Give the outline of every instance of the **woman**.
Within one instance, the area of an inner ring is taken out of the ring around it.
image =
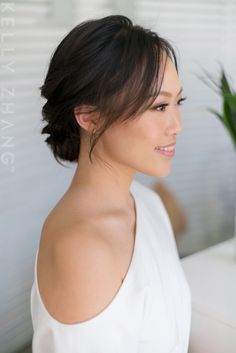
[[[33,353],[148,353],[187,352],[190,323],[190,292],[181,267],[171,225],[161,199],[152,190],[133,179],[137,171],[153,176],[164,177],[169,174],[177,135],[181,130],[180,111],[179,106],[183,100],[174,50],[168,42],[151,31],[135,25],[125,16],[109,16],[100,19],[83,22],[71,30],[58,46],[51,59],[45,81],[41,88],[41,94],[47,101],[42,110],[43,119],[47,124],[41,131],[49,135],[46,140],[57,160],[77,162],[77,168],[70,186],[45,220],[35,263],[35,280],[31,290],[31,312],[34,331],[33,342]]]

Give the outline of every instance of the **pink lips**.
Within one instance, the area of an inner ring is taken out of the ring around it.
[[[175,154],[175,150],[171,151],[158,150],[156,149],[157,152],[166,156],[168,156],[173,157]]]
[[[163,148],[164,147],[168,147],[173,146],[177,143],[175,142],[173,143],[172,143],[168,145],[162,146],[157,146]]]
[[[161,154],[167,156],[172,157],[175,155],[175,151],[173,148],[173,151],[167,151],[158,149],[160,148],[174,146],[176,145],[176,142],[165,146],[159,146],[155,148],[156,151]]]

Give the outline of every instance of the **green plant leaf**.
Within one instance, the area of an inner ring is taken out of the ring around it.
[[[230,134],[236,148],[236,130],[233,123],[231,111],[230,107],[226,100],[224,100],[223,105],[223,113],[224,123],[227,129]]]
[[[206,84],[213,90],[221,95],[222,101],[222,112],[220,113],[215,110],[211,108],[207,109],[216,116],[222,123],[230,135],[232,139],[234,147],[236,151],[236,94],[230,86],[228,79],[226,75],[222,66],[221,67],[221,73],[220,78],[218,83],[208,72],[204,71],[206,77],[201,80]]]
[[[228,94],[232,95],[231,89],[226,76],[224,72],[224,70],[222,70],[221,73],[221,78],[220,83],[221,91],[223,95]]]
[[[225,99],[233,111],[236,113],[236,95],[228,94],[226,94],[225,97]]]
[[[212,113],[216,115],[222,122],[223,123],[224,123],[224,119],[222,115],[218,112],[215,110],[211,108],[208,108],[207,110]]]
[[[230,121],[230,125],[231,125],[233,129],[235,134],[236,134],[236,95],[230,94],[232,93],[228,93],[223,96],[223,97],[225,104],[226,102],[227,107],[227,111],[228,121]]]

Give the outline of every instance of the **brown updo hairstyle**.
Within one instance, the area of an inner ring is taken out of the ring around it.
[[[50,147],[56,160],[61,164],[60,160],[72,162],[78,161],[80,146],[80,126],[77,121],[74,112],[74,107],[85,104],[94,107],[91,111],[99,112],[99,118],[102,124],[90,138],[90,147],[89,158],[92,163],[91,154],[94,147],[100,137],[112,124],[130,119],[145,111],[153,102],[158,95],[163,78],[164,70],[159,70],[165,58],[164,68],[168,57],[172,59],[178,72],[176,56],[173,48],[168,41],[160,37],[156,33],[137,25],[133,25],[132,21],[125,16],[117,15],[112,15],[99,19],[89,20],[81,23],[74,27],[63,39],[52,54],[44,83],[40,88],[42,97],[47,100],[42,109],[42,120],[48,124],[42,128],[41,133],[50,135],[44,140]]]

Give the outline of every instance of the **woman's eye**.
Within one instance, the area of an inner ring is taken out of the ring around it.
[[[182,98],[178,101],[178,105],[182,105],[182,102],[186,100],[187,98],[188,97],[184,97]]]
[[[155,110],[158,111],[165,111],[165,108],[169,105],[167,104],[160,104],[162,105],[158,105],[152,108]]]
[[[170,104],[162,103],[164,104],[160,104],[153,107],[152,110],[157,111],[163,112],[167,109],[165,108]],[[179,100],[177,103],[177,105],[182,105],[182,102],[186,100],[187,98],[188,97],[184,97],[180,99]]]

